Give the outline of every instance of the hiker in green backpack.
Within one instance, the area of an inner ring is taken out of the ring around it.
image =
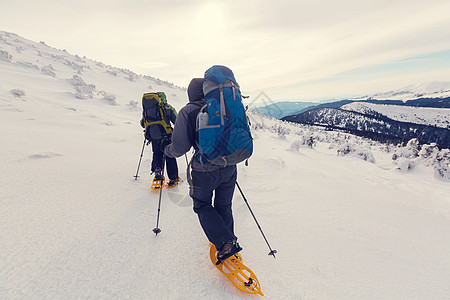
[[[155,93],[145,93],[142,100],[143,106],[143,116],[140,122],[141,126],[145,129],[145,137],[152,145],[153,157],[151,167],[151,174],[155,173],[152,185],[152,189],[156,191],[164,184],[164,179],[163,172],[165,164],[169,181],[166,187],[176,187],[179,181],[177,163],[175,158],[165,157],[163,152],[161,150],[161,143],[167,142],[170,143],[172,134],[172,130],[170,123],[174,124],[176,119],[177,113],[174,107],[167,103],[165,92],[159,92]]]

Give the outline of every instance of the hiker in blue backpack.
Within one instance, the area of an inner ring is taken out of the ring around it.
[[[210,242],[214,244],[218,251],[217,256],[219,261],[227,258],[237,253],[242,249],[237,242],[237,238],[234,233],[234,223],[232,211],[232,202],[237,176],[237,170],[235,162],[223,165],[214,164],[200,156],[204,154],[200,148],[197,119],[200,111],[209,105],[205,102],[204,90],[208,91],[212,87],[202,78],[193,78],[190,83],[187,90],[189,103],[179,111],[174,128],[171,144],[164,142],[160,145],[167,157],[180,157],[194,147],[195,153],[191,163],[192,173],[191,171],[190,195],[193,199],[193,208],[199,219],[201,226]],[[230,72],[229,68],[223,67]],[[251,150],[247,157],[251,155]]]

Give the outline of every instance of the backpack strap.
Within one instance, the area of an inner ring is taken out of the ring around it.
[[[225,102],[224,97],[223,88],[228,88],[228,87],[232,88],[233,96],[233,100],[236,101],[236,88],[240,93],[240,88],[238,84],[235,82],[231,80],[226,80],[226,81],[220,84],[215,83],[211,81],[205,81],[203,85],[203,89],[204,95],[206,95],[210,92],[216,89],[219,89],[220,97],[220,102],[221,112],[220,110],[221,118],[221,124],[223,127],[224,123],[224,117],[226,114]]]
[[[235,82],[231,80],[226,80],[226,81],[220,84],[210,81],[205,81],[203,84],[203,92],[205,96],[210,92],[220,87],[220,85],[223,87],[231,87],[237,89],[239,92],[240,90],[240,86]]]

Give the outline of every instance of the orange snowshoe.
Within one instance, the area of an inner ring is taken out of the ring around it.
[[[164,183],[165,179],[164,176],[160,175],[156,175],[152,182],[151,189],[156,192],[160,190],[160,188],[164,187]]]
[[[168,188],[172,188],[176,187],[181,180],[180,177],[177,177],[177,179],[170,179],[168,183],[167,181],[166,187]]]
[[[216,268],[237,288],[242,291],[246,293],[253,294],[258,294],[264,297],[264,294],[262,293],[259,281],[253,271],[243,264],[243,259],[241,254],[239,253],[236,254],[219,262],[216,257],[217,251],[215,245],[211,244],[210,253],[210,257],[211,261]]]

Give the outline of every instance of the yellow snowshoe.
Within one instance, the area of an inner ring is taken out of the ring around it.
[[[164,176],[160,175],[156,175],[152,182],[151,189],[156,192],[160,190],[160,188],[164,187],[164,183],[165,179]]]
[[[168,183],[167,181],[166,187],[168,188],[172,188],[176,187],[181,180],[179,176],[177,179],[170,179]]]
[[[215,245],[211,244],[210,253],[210,257],[211,261],[216,268],[237,288],[242,291],[246,293],[253,294],[258,294],[264,297],[264,294],[262,293],[259,281],[253,271],[243,264],[243,260],[242,255],[238,253],[217,263],[218,262],[216,257],[217,251]]]

